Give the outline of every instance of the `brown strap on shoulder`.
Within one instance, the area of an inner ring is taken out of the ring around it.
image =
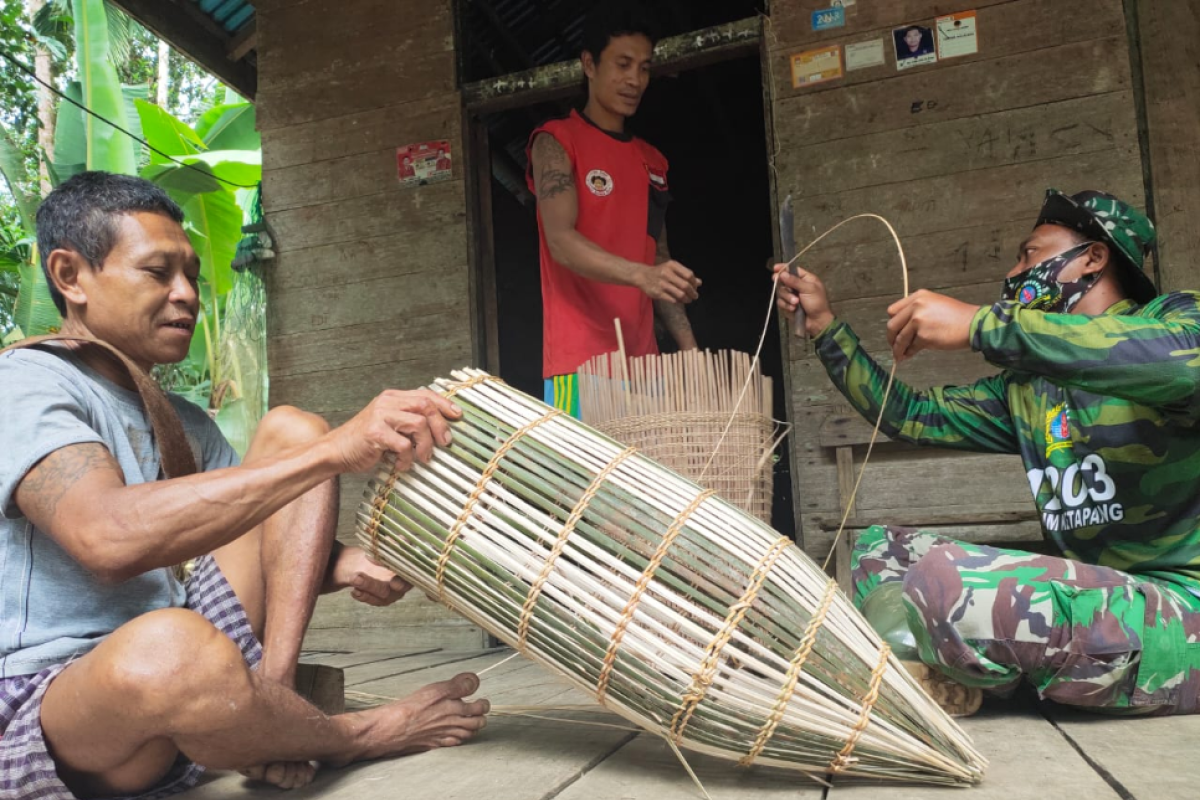
[[[176,478],[194,474],[197,470],[194,456],[177,413],[166,394],[151,377],[126,355],[108,343],[92,337],[60,334],[30,337],[3,349],[0,353],[18,349],[29,348],[53,341],[76,341],[97,347],[116,360],[127,372],[135,386],[146,408],[159,452],[162,469],[168,478]]]

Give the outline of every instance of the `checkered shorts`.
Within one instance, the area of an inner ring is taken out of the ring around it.
[[[36,674],[0,679],[0,796],[6,800],[75,800],[75,796],[59,778],[43,737],[40,721],[42,699],[50,683],[68,664],[61,664],[44,669]],[[186,584],[187,608],[201,614],[239,646],[247,663],[256,666],[262,657],[262,649],[232,588],[210,555],[197,560],[195,567]],[[187,790],[197,783],[204,769],[181,755],[169,772],[158,784],[137,797],[141,800],[154,800]]]

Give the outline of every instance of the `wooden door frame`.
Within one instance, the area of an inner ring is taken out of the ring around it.
[[[465,165],[473,356],[489,373],[500,374],[494,234],[492,226],[491,170],[488,131],[481,118],[486,114],[570,97],[584,79],[578,59],[461,85],[463,137]],[[652,75],[673,74],[758,53],[763,84],[764,124],[768,162],[769,202],[773,221],[778,219],[779,199],[774,164],[776,149],[769,42],[764,30],[764,17],[758,16],[665,39],[658,43]],[[785,325],[779,325],[786,417],[794,420],[790,358],[791,339]],[[792,508],[797,544],[803,545],[799,472],[794,462],[791,469]],[[781,242],[777,223],[771,225],[774,252],[779,253]]]
[[[475,362],[494,375],[500,371],[494,235],[492,227],[491,168],[488,132],[481,117],[495,112],[534,105],[571,96],[584,79],[580,62],[575,60],[461,85],[462,115],[470,287],[470,319],[472,323],[472,351]],[[763,52],[763,24],[760,16],[663,39],[658,43],[652,75],[672,74]],[[772,174],[771,208],[774,215],[777,207]],[[768,155],[774,152],[774,141],[768,141]],[[778,231],[774,245],[778,248]]]

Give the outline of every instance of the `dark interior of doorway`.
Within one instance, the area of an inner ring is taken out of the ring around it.
[[[773,251],[767,151],[760,63],[757,54],[654,79],[630,125],[632,132],[657,146],[669,160],[673,200],[666,218],[672,256],[691,268],[703,281],[699,299],[687,307],[700,347],[754,352],[768,311],[771,283],[767,267]],[[492,181],[495,267],[501,376],[510,383],[539,397],[542,392],[541,355],[542,319],[535,203],[530,195],[512,191],[514,181]],[[783,445],[776,464],[773,523],[783,534],[794,535],[788,447]],[[774,380],[776,418],[785,418],[784,388],[779,337],[773,324],[767,334],[762,359],[764,373]],[[563,107],[548,104],[525,110],[526,138],[540,119],[563,113]],[[658,339],[664,353],[676,349],[669,335]],[[508,154],[502,144],[493,144],[493,158]]]

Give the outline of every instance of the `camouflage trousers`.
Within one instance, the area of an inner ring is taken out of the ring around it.
[[[900,580],[908,623],[916,639],[920,658],[962,684],[1007,694],[1026,678],[1045,699],[1098,711],[1129,714],[1183,714],[1200,712],[1200,599],[1174,583],[1062,558],[965,543],[927,532],[875,526],[860,535],[852,555],[854,599],[857,606],[875,586]]]

